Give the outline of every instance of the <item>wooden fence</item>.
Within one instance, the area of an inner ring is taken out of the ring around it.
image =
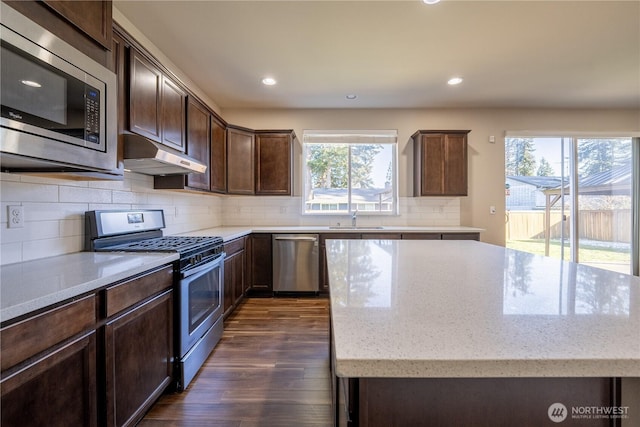
[[[631,210],[585,210],[579,212],[579,237],[583,239],[629,243],[631,239]],[[506,232],[506,240],[544,239],[545,211],[511,211],[507,213]],[[561,237],[561,222],[562,216],[560,211],[551,211],[551,239],[557,239]],[[569,214],[567,210],[564,223],[565,231],[565,236],[569,236]]]

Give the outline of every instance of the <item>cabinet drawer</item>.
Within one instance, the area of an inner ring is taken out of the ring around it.
[[[400,240],[401,238],[401,234],[399,233],[364,233],[361,235],[361,239],[366,240]]]
[[[442,240],[474,240],[478,241],[480,240],[479,235],[479,233],[446,233],[442,234]]]
[[[80,299],[66,304],[9,326],[0,330],[1,370],[3,371],[73,336],[91,328],[96,324],[96,312],[95,295],[90,295]]]
[[[227,242],[224,243],[224,250],[226,253],[227,257],[228,257],[242,250],[244,250],[245,246],[245,241],[244,237],[236,239],[235,239],[231,241]]]
[[[402,235],[402,239],[405,240],[441,240],[441,234],[439,233],[403,233]]]
[[[340,240],[349,239],[353,240],[354,239],[361,239],[361,233],[328,233],[326,234],[321,234],[320,237],[320,243],[321,245],[325,245],[326,240],[331,239],[336,239]]]
[[[159,270],[120,284],[110,287],[105,290],[105,298],[106,316],[109,317],[173,285],[173,270],[172,266],[168,266]]]

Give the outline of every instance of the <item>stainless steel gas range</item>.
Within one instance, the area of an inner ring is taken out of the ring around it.
[[[175,311],[175,342],[176,389],[180,391],[187,387],[222,336],[223,328],[223,298],[224,264],[223,238],[216,237],[163,236],[162,229],[166,227],[163,210],[110,210],[108,211],[89,211],[85,213],[85,251],[131,251],[144,252],[165,251],[178,252],[180,256],[174,267]]]

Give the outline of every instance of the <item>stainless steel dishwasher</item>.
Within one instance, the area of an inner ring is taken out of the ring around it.
[[[273,252],[273,292],[319,292],[319,234],[274,234],[272,238]]]

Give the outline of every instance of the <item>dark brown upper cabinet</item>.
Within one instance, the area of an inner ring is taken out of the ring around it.
[[[467,136],[470,130],[420,130],[412,135],[414,147],[414,197],[419,196],[467,196]]]
[[[129,130],[140,135],[183,152],[185,151],[186,107],[187,94],[180,86],[162,72],[156,65],[132,48],[130,52],[129,111]]]
[[[197,99],[193,95],[189,95],[187,106],[187,135],[186,154],[208,165],[207,171],[203,174],[196,174],[160,176],[154,176],[154,188],[159,189],[193,190],[226,193],[227,189],[226,178],[227,146],[226,123]]]
[[[265,131],[261,130],[256,132],[255,137],[255,157],[256,161],[255,166],[255,195],[291,195],[292,179],[291,180],[292,173],[293,141],[296,135],[291,131]]]
[[[212,192],[227,193],[227,129],[225,124],[214,116],[211,119],[210,151],[211,155],[210,162],[210,189]]]
[[[199,102],[190,96],[187,106],[187,155],[205,164],[209,165],[210,155],[210,128],[211,116],[207,108]],[[207,191],[210,189],[210,172],[208,167],[207,171],[201,174],[195,173],[186,174],[186,186]]]
[[[240,194],[251,195],[255,193],[254,170],[254,134],[251,130],[234,127],[227,127],[227,192],[230,194]]]
[[[76,1],[54,0],[35,1],[15,0],[3,0],[1,1],[19,12],[104,66],[109,66],[111,45],[112,23],[112,0]]]
[[[90,1],[66,0],[42,0],[46,5],[61,15],[72,24],[105,48],[111,50],[112,22],[112,1],[98,1],[94,0]]]

